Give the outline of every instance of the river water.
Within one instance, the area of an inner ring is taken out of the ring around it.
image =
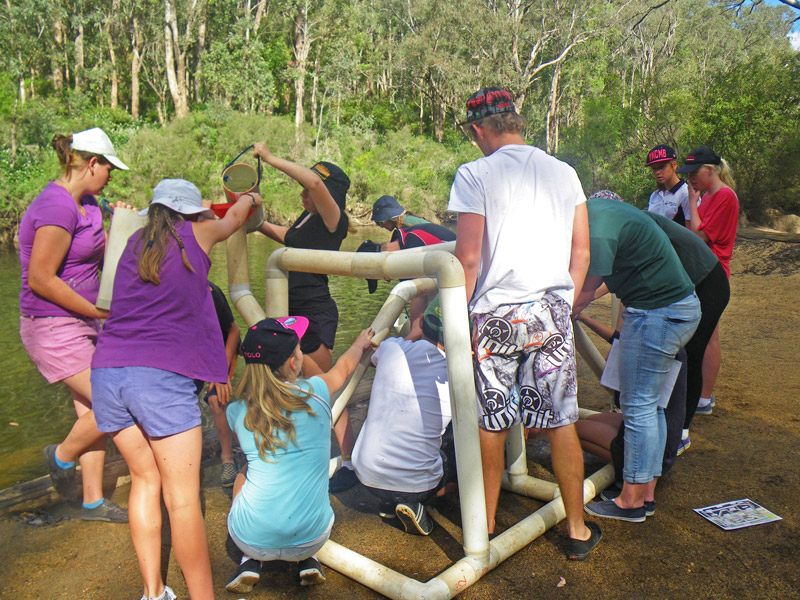
[[[41,449],[47,444],[62,441],[76,419],[70,394],[63,384],[48,385],[33,364],[22,346],[19,336],[19,313],[20,267],[17,252],[6,250],[0,253],[0,348],[2,354],[2,366],[0,394],[0,489],[46,474]],[[393,284],[380,282],[376,294],[369,295],[364,279],[330,276],[331,293],[338,304],[340,319],[335,341],[334,358],[342,353],[371,321],[382,305]],[[249,268],[252,291],[263,307],[265,289],[264,267],[270,252],[281,246],[259,234],[250,234],[248,238]],[[227,291],[227,269],[224,243],[211,250],[212,265],[209,278]],[[388,239],[388,232],[370,226],[348,236],[340,249],[353,252],[367,237],[381,242]],[[234,308],[237,323],[243,331],[245,324]],[[241,373],[244,363],[239,360],[236,373]]]

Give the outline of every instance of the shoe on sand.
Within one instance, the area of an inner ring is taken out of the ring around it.
[[[679,456],[684,452],[689,449],[691,445],[691,441],[688,435],[686,437],[681,439],[678,445],[677,450],[677,456]]]
[[[433,528],[433,522],[422,503],[417,502],[415,503],[401,503],[396,505],[395,510],[396,515],[401,521],[407,533],[416,533],[426,536],[430,534]]]
[[[319,584],[326,580],[320,563],[315,557],[309,557],[299,563],[299,570],[300,584],[303,586],[309,586]]]
[[[226,588],[229,592],[244,593],[250,592],[260,579],[260,575],[261,563],[254,559],[249,559],[239,565],[232,578],[226,583]]]
[[[156,598],[150,599],[143,595],[141,600],[176,600],[176,595],[170,587],[165,585],[164,587],[164,591],[161,595]]]
[[[351,488],[359,482],[354,470],[346,467],[342,467],[329,479],[329,493],[336,494]]]
[[[584,511],[587,513],[597,517],[613,519],[631,522],[644,522],[646,518],[646,514],[644,506],[636,508],[621,508],[612,500],[596,502],[589,503],[584,506]]]
[[[568,559],[581,561],[589,554],[600,541],[603,535],[600,526],[596,523],[588,521],[584,523],[591,533],[589,539],[585,540],[578,540],[570,538],[565,548]]]
[[[620,489],[612,486],[601,492],[600,497],[603,500],[612,500],[620,495],[621,491]],[[651,501],[645,501],[644,503],[645,515],[648,517],[653,516],[655,512],[655,500]]]
[[[103,499],[102,504],[92,509],[84,507],[81,508],[81,519],[87,521],[99,521],[119,523],[128,523],[128,511],[115,503],[107,499]]]

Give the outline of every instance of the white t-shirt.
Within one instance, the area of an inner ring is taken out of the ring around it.
[[[448,379],[445,356],[439,348],[426,340],[408,341],[397,338],[389,338],[382,342],[371,359],[376,368],[367,417],[358,436],[352,455],[352,461],[358,479],[366,486],[385,490],[407,492],[425,492],[437,486],[443,475],[442,459],[439,453],[443,433],[451,419]]]
[[[647,210],[673,220],[679,209],[682,209],[685,221],[690,221],[691,217],[688,198],[688,187],[682,180],[678,184],[669,190],[656,189],[650,196]]]
[[[535,147],[524,145],[505,145],[488,156],[460,166],[452,186],[448,211],[480,214],[486,218],[480,265],[475,291],[470,303],[471,312],[487,313],[504,304],[520,304],[538,300],[548,291],[554,292],[572,304],[574,284],[569,274],[573,221],[576,206],[586,201],[582,187],[575,171],[570,166]]]

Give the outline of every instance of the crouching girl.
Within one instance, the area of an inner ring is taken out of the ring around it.
[[[228,529],[232,539],[244,554],[237,570],[226,586],[228,592],[249,593],[260,578],[261,562],[277,560],[300,563],[300,585],[312,585],[326,580],[315,554],[329,538],[334,518],[328,495],[331,419],[330,396],[343,386],[368,347],[374,334],[372,329],[365,329],[329,372],[305,379],[301,377],[304,356],[300,350],[300,340],[308,327],[308,320],[303,317],[287,317],[279,319],[265,319],[248,330],[242,348],[247,368],[237,390],[237,396],[244,398],[230,404],[227,409],[227,419],[247,458],[248,465],[237,477],[233,490],[234,500],[228,518]]]

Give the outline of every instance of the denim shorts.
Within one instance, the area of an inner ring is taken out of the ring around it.
[[[39,371],[49,383],[58,382],[90,368],[100,324],[99,320],[93,318],[61,317],[33,317],[22,315],[20,319],[20,335],[23,345]]]
[[[91,375],[93,407],[99,432],[116,432],[138,424],[149,437],[162,437],[177,434],[201,425],[201,416],[195,392],[195,385],[192,379],[169,371],[148,367],[106,367],[93,369]]]
[[[478,402],[479,427],[488,431],[505,431],[521,421],[526,428],[553,428],[575,423],[578,419],[577,388],[577,373],[569,303],[557,295],[548,291],[540,300],[524,304],[501,305],[490,313],[471,315],[473,326],[473,349],[475,360],[475,379]]]
[[[316,554],[328,540],[330,536],[334,522],[333,516],[325,532],[316,539],[306,544],[300,546],[278,549],[271,549],[257,548],[240,541],[229,527],[228,531],[232,539],[238,548],[248,557],[262,562],[278,560],[289,562],[300,562]]]

